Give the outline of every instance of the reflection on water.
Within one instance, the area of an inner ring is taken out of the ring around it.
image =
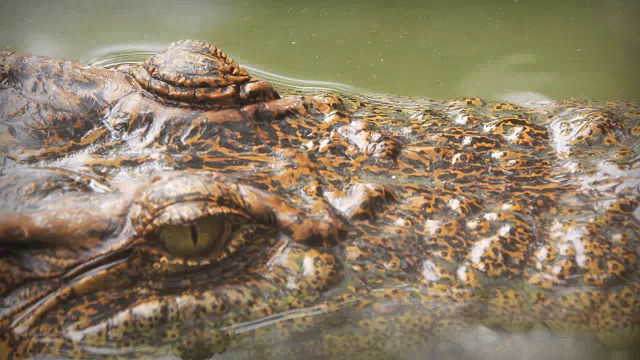
[[[337,91],[343,94],[354,95],[360,94],[356,88],[343,84],[331,82],[299,79],[272,73],[261,69],[242,65],[254,77],[266,80],[277,87],[279,85],[283,86],[285,91],[326,92],[330,92]],[[120,65],[140,63],[157,52],[163,50],[166,46],[141,46],[130,45],[125,47],[113,47],[94,52],[87,63],[88,66],[105,67],[116,67]]]
[[[68,0],[48,1],[26,0],[0,3],[0,46],[51,56],[87,61],[106,49],[134,46],[139,50],[164,48],[170,42],[183,38],[196,38],[217,44],[243,65],[288,77],[344,84],[369,92],[448,98],[458,96],[478,96],[490,99],[530,96],[538,98],[640,99],[640,76],[635,65],[640,54],[638,21],[639,7],[634,0],[614,0],[595,2],[577,0],[541,3],[526,1],[495,1],[481,6],[470,0],[442,1],[408,1],[396,2],[374,1],[351,4],[336,0],[317,2],[267,1],[248,0],[243,2],[194,0],[176,1],[82,1]]]
[[[468,93],[479,93],[487,91],[495,94],[496,98],[507,101],[551,101],[552,97],[540,92],[532,91],[532,89],[543,89],[555,82],[560,82],[560,74],[556,73],[532,70],[540,61],[535,54],[527,53],[511,54],[483,64],[478,64],[470,69],[461,84],[461,89]]]
[[[155,46],[143,44],[130,44],[125,46],[114,46],[107,48],[100,49],[89,54],[89,60],[86,62],[88,66],[99,67],[116,67],[120,65],[129,64],[140,63],[166,47],[159,44]]]
[[[288,331],[284,329],[280,330],[283,334],[277,334],[278,330],[271,321],[255,322],[249,323],[243,332],[243,324],[238,325],[236,331],[236,339],[243,339],[245,331],[261,331],[261,337],[246,336],[249,341],[240,340],[241,346],[237,346],[225,353],[216,355],[212,359],[253,359],[263,355],[259,351],[269,351],[281,354],[292,352],[297,354],[299,358],[305,358],[304,351],[308,351],[306,356],[311,358],[326,359],[309,349],[309,344],[319,341],[327,341],[328,333],[335,334],[334,341],[351,342],[353,349],[351,354],[340,358],[376,359],[447,360],[574,359],[594,360],[607,358],[609,352],[589,334],[555,334],[541,326],[535,328],[527,332],[517,332],[511,333],[482,326],[470,326],[464,329],[458,328],[456,334],[448,340],[429,338],[433,336],[422,332],[422,346],[411,343],[413,335],[399,329],[397,333],[389,333],[366,349],[360,348],[362,340],[371,335],[364,329],[357,329],[356,324],[366,317],[361,314],[346,312],[342,316],[328,320],[305,333],[287,337]],[[393,318],[389,316],[388,321],[393,322]],[[285,321],[281,316],[277,321]],[[399,348],[397,343],[405,344]],[[419,318],[419,313],[413,313]]]

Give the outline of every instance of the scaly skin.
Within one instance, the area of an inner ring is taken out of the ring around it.
[[[397,357],[434,353],[471,357],[483,350],[485,334],[526,333],[543,329],[559,337],[583,338],[603,351],[627,355],[640,341],[640,288],[638,255],[640,251],[640,104],[627,102],[564,101],[520,104],[490,103],[473,97],[446,101],[392,97],[293,94],[282,98],[267,82],[254,79],[218,49],[201,42],[182,41],[142,64],[114,69],[95,68],[28,55],[0,52],[0,299],[0,358],[19,359],[42,355],[67,358],[154,358],[164,355],[200,359],[220,353],[241,357],[284,358]]]

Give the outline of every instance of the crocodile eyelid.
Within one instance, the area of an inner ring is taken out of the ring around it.
[[[136,232],[140,235],[149,234],[165,224],[181,224],[195,219],[225,211],[250,217],[259,224],[275,226],[294,241],[314,245],[331,246],[343,240],[346,235],[346,226],[342,220],[332,215],[328,208],[315,214],[306,214],[290,205],[275,195],[261,191],[250,186],[239,184],[223,176],[218,176],[191,174],[165,174],[137,194],[133,203],[130,214]]]

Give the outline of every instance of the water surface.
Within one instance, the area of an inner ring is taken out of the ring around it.
[[[471,0],[423,1],[362,1],[349,4],[335,0],[312,1],[130,0],[95,1],[59,0],[53,1],[13,0],[0,3],[0,47],[86,62],[126,51],[156,51],[181,38],[194,38],[215,43],[244,65],[286,77],[345,84],[367,92],[436,97],[477,96],[489,99],[540,98],[640,99],[640,75],[636,64],[640,56],[639,4],[634,0],[488,1],[481,5]]]

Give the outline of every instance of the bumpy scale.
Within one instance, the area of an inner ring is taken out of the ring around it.
[[[206,359],[217,353],[250,358],[384,358],[422,355],[471,357],[490,350],[497,357],[502,348],[488,340],[504,334],[525,334],[543,330],[561,338],[584,338],[596,351],[627,355],[640,344],[640,288],[638,255],[640,251],[640,104],[629,102],[559,101],[555,102],[489,103],[477,98],[439,100],[373,96],[314,95],[282,89],[283,99],[268,82],[254,79],[220,50],[203,42],[180,41],[141,64],[108,69],[9,52],[0,55],[0,358],[20,359],[38,356],[73,358],[127,358],[172,355],[186,359]],[[504,345],[504,358],[523,351]]]

